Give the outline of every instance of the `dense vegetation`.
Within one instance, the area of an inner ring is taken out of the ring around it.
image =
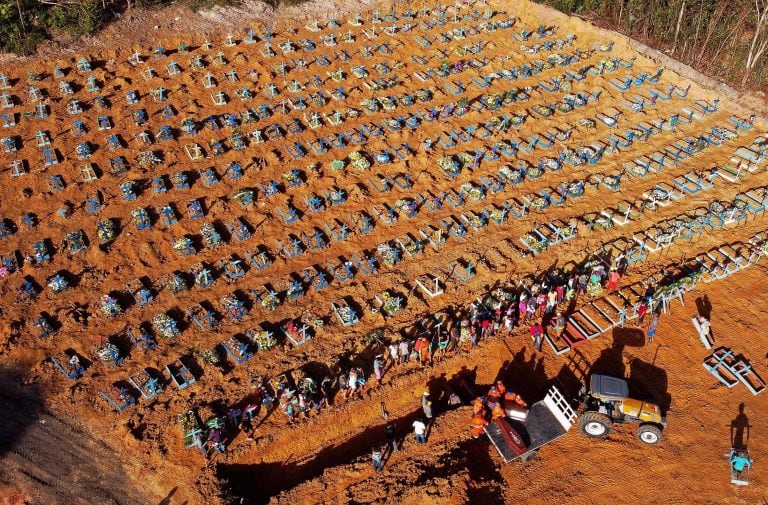
[[[606,28],[622,32],[661,50],[707,74],[737,85],[745,85],[749,82],[756,83],[761,87],[768,83],[768,65],[763,56],[768,39],[768,0],[542,0],[546,3],[564,12],[583,16]]]

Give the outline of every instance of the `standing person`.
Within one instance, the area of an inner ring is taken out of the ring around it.
[[[406,340],[402,339],[399,344],[399,348],[400,364],[404,364],[408,361],[410,352],[408,343]]]
[[[321,407],[327,407],[333,404],[333,383],[332,379],[327,375],[321,382],[320,389],[322,394],[322,398]]]
[[[393,452],[399,452],[399,449],[394,428],[391,424],[387,424],[384,429],[388,449]]]
[[[659,319],[659,313],[655,310],[651,315],[648,326],[647,333],[647,337],[648,343],[653,342],[657,327]]]
[[[220,428],[212,428],[208,434],[208,440],[211,444],[214,450],[219,453],[223,453],[226,452],[226,447],[223,441],[223,436],[222,432]]]
[[[373,367],[375,376],[377,380],[377,383],[381,383],[383,372],[384,365],[382,355],[378,355],[374,358]]]
[[[621,276],[618,271],[614,268],[612,268],[608,276],[608,280],[607,287],[608,291],[615,291],[618,287]]]
[[[382,472],[383,466],[382,453],[378,447],[374,447],[372,451],[372,462],[374,471],[378,473]]]
[[[246,436],[249,441],[254,441],[253,432],[253,427],[251,417],[247,415],[243,415],[239,425],[240,429]]]
[[[421,400],[422,408],[424,415],[427,421],[427,423],[431,422],[432,418],[433,418],[432,403],[429,397],[429,392],[425,391],[422,396]]]
[[[638,320],[641,325],[642,325],[645,317],[649,309],[649,306],[647,301],[644,297],[641,302],[638,308]]]
[[[524,291],[520,297],[518,304],[518,310],[520,318],[527,322],[527,295]]]
[[[424,421],[420,418],[414,421],[412,425],[414,429],[415,440],[419,444],[426,444],[426,425]]]
[[[348,398],[353,399],[357,393],[358,381],[358,374],[357,369],[353,368],[349,371],[349,376],[347,384],[348,389],[349,393]]]
[[[540,323],[535,322],[535,323],[531,325],[530,332],[533,342],[534,346],[538,352],[541,352],[541,349],[543,337],[543,329]]]
[[[473,438],[477,439],[477,438],[481,437],[484,432],[484,427],[489,423],[481,414],[477,413],[470,419],[470,430]]]
[[[398,362],[398,345],[396,341],[392,340],[392,341],[389,346],[389,355],[388,357],[390,361],[391,359],[392,366],[396,365]]]

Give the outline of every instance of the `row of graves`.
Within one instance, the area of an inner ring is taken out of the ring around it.
[[[477,264],[456,254],[471,237],[494,233],[516,236],[507,246],[520,258],[539,254],[561,242],[641,222],[652,213],[721,185],[737,185],[761,168],[767,154],[765,138],[756,134],[751,120],[721,110],[719,102],[694,98],[695,91],[664,82],[662,70],[638,61],[613,57],[611,44],[586,44],[555,26],[523,27],[520,20],[491,10],[439,6],[431,10],[379,12],[274,32],[270,27],[213,43],[134,51],[122,62],[97,62],[84,57],[19,76],[0,75],[0,116],[10,185],[35,204],[33,213],[4,207],[0,229],[3,276],[17,294],[17,313],[38,313],[30,319],[46,349],[59,350],[56,298],[81,288],[69,265],[95,246],[107,251],[153,242],[165,244],[177,257],[147,266],[147,274],[135,279],[105,278],[102,295],[88,302],[105,316],[98,322],[108,337],[90,349],[67,347],[50,359],[70,380],[82,377],[92,359],[110,364],[120,376],[127,360],[141,370],[102,388],[101,395],[120,412],[141,397],[149,401],[169,382],[182,389],[197,381],[186,351],[168,362],[161,376],[141,367],[141,354],[165,345],[175,351],[182,333],[227,334],[224,340],[195,354],[212,365],[227,360],[239,366],[282,342],[301,347],[330,324],[353,328],[370,314],[391,319],[410,304],[401,285],[356,299],[343,291],[357,278],[425,259],[427,251],[452,257],[443,269],[423,268],[411,284],[426,300],[438,299],[448,286],[460,290],[475,277]],[[715,200],[611,244],[633,263],[680,240],[763,214],[766,198],[765,188],[753,187],[729,201]],[[605,323],[586,309],[572,316],[564,338],[548,341],[557,354],[599,334]],[[608,201],[623,199],[611,207],[563,218],[560,212],[591,193]],[[726,149],[733,156],[710,170],[696,166],[697,155]],[[316,312],[299,310],[308,293],[321,293],[325,302]],[[648,180],[647,190],[632,201],[626,185]],[[737,261],[719,250],[705,256],[717,264]],[[116,333],[108,329],[127,322],[128,328]],[[354,254],[337,252],[354,242]],[[183,308],[166,308],[183,298]]]

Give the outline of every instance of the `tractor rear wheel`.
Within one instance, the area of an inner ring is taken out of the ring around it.
[[[592,438],[606,438],[610,433],[612,425],[612,421],[607,415],[596,412],[586,412],[581,415],[579,422],[581,432],[585,435]]]
[[[651,445],[657,445],[661,441],[662,437],[662,430],[657,426],[653,424],[641,424],[637,431],[637,438],[642,442]]]

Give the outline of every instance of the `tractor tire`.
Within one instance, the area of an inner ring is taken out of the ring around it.
[[[523,454],[521,458],[522,462],[529,462],[533,460],[537,457],[538,453],[538,450],[532,450],[534,451],[529,451]]]
[[[661,441],[662,437],[662,430],[657,425],[651,424],[641,424],[637,431],[637,438],[642,442],[649,445],[657,445]]]
[[[612,427],[612,421],[607,415],[596,412],[586,412],[581,415],[579,422],[580,430],[583,434],[591,438],[598,438],[603,439],[608,437]]]

